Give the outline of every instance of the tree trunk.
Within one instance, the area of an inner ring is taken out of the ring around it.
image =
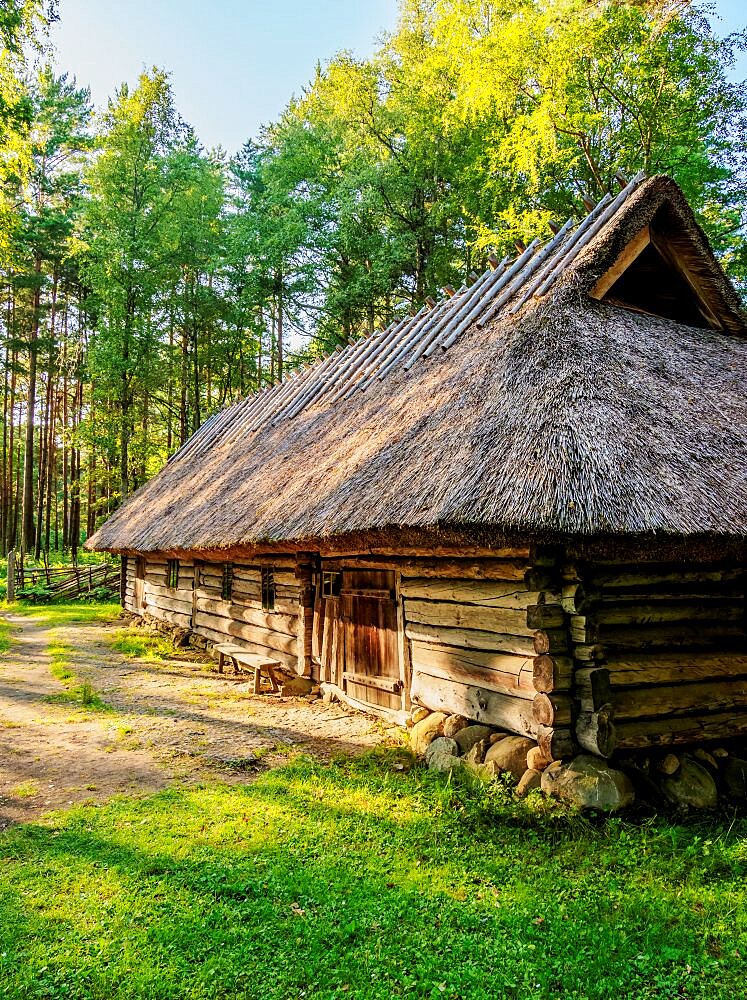
[[[276,342],[277,348],[277,365],[278,381],[281,382],[283,378],[284,348],[283,339],[283,272],[279,271],[277,277],[277,291],[276,295],[277,303],[277,338]]]
[[[33,298],[32,320],[29,341],[29,367],[26,406],[26,425],[24,455],[22,538],[22,554],[34,547],[35,540],[34,519],[34,448],[38,339],[41,298],[41,258],[38,253],[35,259],[34,270],[36,281]]]
[[[120,378],[120,496],[122,504],[129,494],[129,446],[131,430],[130,423],[130,397],[129,374],[131,327],[133,320],[134,304],[130,295],[128,300],[123,333],[122,370]]]
[[[181,346],[182,368],[181,375],[180,398],[180,446],[186,442],[188,435],[188,402],[189,362],[189,352],[188,337],[185,324],[182,329]]]

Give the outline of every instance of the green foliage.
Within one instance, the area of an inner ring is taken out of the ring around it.
[[[44,581],[33,585],[26,586],[23,588],[18,588],[16,592],[17,599],[23,601],[31,601],[32,603],[52,601],[53,595]]]
[[[281,119],[267,130],[260,156],[266,188],[276,205],[290,197],[307,220],[303,259],[314,267],[316,293],[306,307],[317,310],[316,334],[329,345],[381,323],[449,283],[459,286],[473,268],[481,269],[486,251],[511,252],[515,240],[547,235],[549,219],[584,214],[583,195],[597,199],[614,188],[616,172],[670,173],[680,183],[728,268],[737,279],[745,278],[745,89],[728,83],[725,73],[745,44],[745,33],[718,42],[698,8],[678,3],[637,4],[580,0],[404,0],[397,29],[368,61],[341,54],[318,72],[302,99],[292,101]]]
[[[485,241],[501,237],[495,221],[507,223],[511,235],[531,237],[550,212],[560,217],[579,209],[578,194],[585,192],[596,198],[612,188],[616,170],[671,174],[683,188],[719,250],[733,233],[734,211],[743,216],[745,186],[745,104],[743,88],[728,82],[724,70],[733,65],[735,51],[745,48],[745,32],[721,42],[713,37],[707,19],[693,6],[676,3],[634,4],[619,1],[589,4],[584,0],[525,0],[521,3],[441,0],[433,5],[408,0],[404,9],[404,22],[429,37],[431,58],[439,66],[454,66],[453,99],[444,108],[447,128],[469,122],[480,136],[488,161],[482,196],[491,208],[491,216],[480,218],[480,202],[474,202],[475,220]],[[714,204],[721,205],[721,220],[714,213]]]
[[[618,820],[591,822],[534,800],[518,804],[509,793],[427,773],[401,750],[323,764],[301,757],[245,786],[210,785],[79,809],[0,835],[0,997],[67,996],[74,998],[261,997],[266,1000],[398,997],[657,998],[682,996],[723,1000],[742,993],[747,926],[745,824],[742,820],[675,826],[658,819],[637,825]]]
[[[46,26],[55,15],[56,4],[48,4],[41,0],[5,0],[0,7],[0,103],[0,264],[4,264],[10,256],[12,235],[19,221],[15,208],[14,187],[27,176],[31,158],[28,140],[33,113],[26,77],[28,50],[41,47]]]

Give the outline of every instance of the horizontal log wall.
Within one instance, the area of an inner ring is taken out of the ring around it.
[[[462,558],[455,555],[339,556],[339,566],[399,570],[404,652],[413,700],[432,709],[443,709],[536,738],[554,757],[572,752],[574,745],[606,755],[620,749],[724,739],[747,731],[747,653],[744,569],[736,566],[602,563],[572,564],[561,552],[516,550]],[[297,556],[284,556],[272,561],[277,597],[272,613],[261,610],[261,566],[271,564],[267,558],[235,562],[230,601],[222,596],[223,564],[180,562],[179,588],[166,587],[167,559],[159,557],[146,558],[144,586],[147,613],[196,630],[212,641],[230,641],[278,659],[293,669],[305,670],[311,651],[310,568],[297,569]],[[130,558],[125,578],[125,606],[134,609],[136,559]]]
[[[167,560],[157,555],[145,557],[143,590],[145,605],[140,611],[179,627],[187,629],[192,628],[192,604],[194,569],[194,563],[190,560],[179,560],[178,579],[178,587],[172,588],[167,587]]]
[[[223,598],[223,563],[179,560],[178,588],[167,587],[167,558],[147,556],[145,564],[144,592],[146,604],[142,611],[172,624],[191,629],[214,642],[230,642],[266,656],[275,658],[293,670],[298,667],[299,594],[300,585],[296,577],[295,557],[290,556],[252,561],[244,560],[233,563],[232,585],[230,601]],[[272,566],[275,585],[275,604],[272,612],[262,610],[262,566]],[[134,607],[135,558],[128,560],[127,594]]]
[[[135,589],[136,567],[136,559],[133,557],[126,558],[125,581],[125,587],[123,599],[123,607],[127,610],[133,612],[137,612],[138,610],[135,605]]]
[[[576,667],[576,692],[585,724],[591,723],[598,713],[609,714],[618,750],[722,740],[747,733],[747,621],[745,615],[746,576],[743,566],[641,564],[631,565],[606,563],[582,566],[568,564],[564,570],[563,604],[570,615],[570,630]]]
[[[555,754],[570,745],[572,664],[567,654],[567,639],[552,656],[536,652],[534,634],[539,627],[561,628],[565,620],[559,594],[543,587],[546,574],[531,561],[528,549],[505,558],[402,560],[401,593],[412,674],[412,700],[434,710],[443,710],[545,741]]]

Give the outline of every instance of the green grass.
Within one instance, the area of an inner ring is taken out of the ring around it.
[[[71,681],[75,676],[70,665],[70,658],[75,655],[75,648],[69,644],[59,640],[53,636],[47,646],[47,651],[52,661],[50,669],[52,674],[63,683]]]
[[[4,654],[11,648],[13,641],[12,634],[13,630],[13,626],[8,622],[2,618],[0,618],[0,655]]]
[[[10,789],[9,794],[12,798],[21,799],[26,799],[36,797],[40,791],[40,785],[38,781],[34,779],[30,779],[20,783]]]
[[[98,695],[89,682],[85,681],[78,684],[71,684],[62,692],[47,696],[44,700],[51,704],[65,705],[95,712],[112,712],[116,710]]]
[[[122,611],[119,603],[107,602],[74,602],[44,605],[37,605],[18,602],[13,604],[6,605],[6,609],[16,614],[37,618],[42,625],[51,627],[81,624],[89,624],[106,623],[114,621]]]
[[[0,834],[0,998],[61,997],[85,1000],[247,998],[274,1000],[333,998],[693,998],[734,1000],[744,994],[747,947],[747,820],[677,826],[660,819],[636,825],[619,820],[588,821],[533,798],[517,804],[500,785],[487,788],[461,777],[450,783],[415,766],[405,751],[389,751],[325,765],[301,757],[245,786],[210,785],[78,809],[56,816],[49,826],[29,825]]]
[[[144,659],[150,662],[156,662],[175,658],[176,652],[173,643],[162,635],[144,633],[141,629],[131,629],[125,628],[117,631],[110,644],[113,649],[130,658]]]

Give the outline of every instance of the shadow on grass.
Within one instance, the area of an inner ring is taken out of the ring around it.
[[[594,825],[540,803],[518,804],[499,788],[486,789],[468,780],[447,782],[414,766],[406,752],[380,753],[325,765],[303,759],[266,774],[250,786],[171,790],[140,800],[121,800],[59,816],[52,827],[26,825],[0,837],[0,996],[143,997],[513,997],[734,997],[742,980],[745,937],[745,822],[728,831],[716,822],[676,828],[660,820],[637,827],[617,820]]]

